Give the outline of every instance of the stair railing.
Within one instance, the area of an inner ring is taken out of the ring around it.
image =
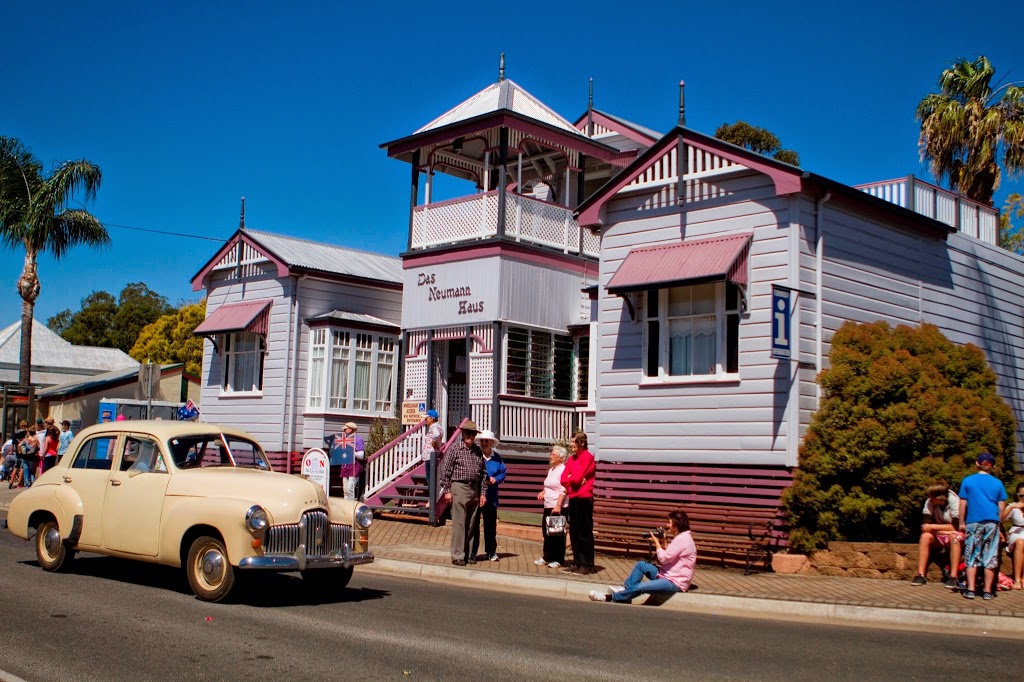
[[[420,463],[424,442],[426,421],[423,420],[371,455],[365,460],[366,476],[366,486],[364,497],[368,498],[384,488],[415,467]]]

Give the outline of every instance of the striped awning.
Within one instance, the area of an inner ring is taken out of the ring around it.
[[[628,254],[608,283],[607,289],[610,293],[619,294],[642,290],[713,281],[723,280],[739,284],[747,284],[747,263],[751,233],[693,240],[633,249]]]
[[[202,336],[245,331],[266,336],[269,324],[269,314],[272,302],[271,298],[223,304],[216,308],[210,316],[196,327],[193,334]]]

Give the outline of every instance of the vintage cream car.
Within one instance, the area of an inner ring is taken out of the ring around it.
[[[34,538],[39,564],[48,572],[66,568],[78,550],[182,567],[195,594],[206,601],[219,601],[229,595],[238,570],[301,571],[304,580],[317,589],[340,591],[349,583],[354,566],[374,561],[368,546],[368,529],[372,522],[372,510],[358,502],[326,496],[321,486],[299,476],[273,472],[260,446],[244,431],[214,424],[166,421],[122,421],[88,427],[78,434],[63,459],[11,502],[7,520],[10,531],[20,539]]]

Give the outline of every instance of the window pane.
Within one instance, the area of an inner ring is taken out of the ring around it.
[[[669,363],[668,374],[674,376],[691,374],[692,321],[687,319],[669,321]]]
[[[506,390],[509,395],[526,395],[527,366],[529,351],[529,331],[516,328],[509,328],[507,342],[507,369]]]
[[[531,332],[529,371],[529,395],[538,398],[551,398],[553,386],[552,365],[552,340],[550,334],[541,332]]]
[[[727,328],[726,351],[726,372],[731,373],[738,373],[739,333],[739,314],[731,314],[726,317]]]
[[[308,386],[308,404],[310,408],[319,408],[323,406],[325,358],[326,349],[324,345],[325,337],[325,329],[314,329],[312,335],[310,375]]]
[[[717,352],[717,319],[715,315],[693,318],[693,355],[692,360],[693,374],[714,374],[717,370],[716,356]]]
[[[716,310],[716,291],[717,285],[713,283],[709,283],[690,287],[692,290],[692,314],[713,314]]]
[[[649,321],[647,327],[647,363],[645,368],[647,376],[657,377],[659,373],[658,369],[661,363],[661,359],[660,355],[661,349],[660,326],[658,321]]]
[[[339,332],[335,331],[332,335],[332,342],[329,405],[330,409],[346,409],[348,402],[348,364],[350,350],[348,346],[350,337],[349,332]]]
[[[658,290],[651,289],[645,292],[647,317],[656,319],[658,316],[659,294]]]
[[[569,336],[555,335],[554,340],[553,391],[553,398],[560,400],[573,400],[573,376],[574,372],[573,353],[573,339]]]
[[[375,393],[375,411],[390,413],[392,409],[391,405],[392,377],[396,343],[395,339],[386,337],[378,337],[377,371]]]
[[[576,339],[577,348],[576,351],[576,390],[575,399],[578,401],[587,401],[589,394],[589,363],[590,339],[587,335]]]
[[[373,336],[368,334],[357,334],[354,355],[355,367],[353,401],[353,409],[367,411],[369,410],[370,386],[370,374],[372,359]]]
[[[692,287],[677,287],[668,290],[668,300],[667,317],[673,317],[682,316],[691,314],[691,291]]]

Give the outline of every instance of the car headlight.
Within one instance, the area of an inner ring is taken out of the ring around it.
[[[255,505],[246,512],[245,522],[248,529],[252,532],[258,532],[263,530],[269,525],[269,521],[267,513],[262,507]]]
[[[373,521],[373,510],[365,505],[356,510],[355,519],[356,524],[361,528],[365,529],[369,528]]]

